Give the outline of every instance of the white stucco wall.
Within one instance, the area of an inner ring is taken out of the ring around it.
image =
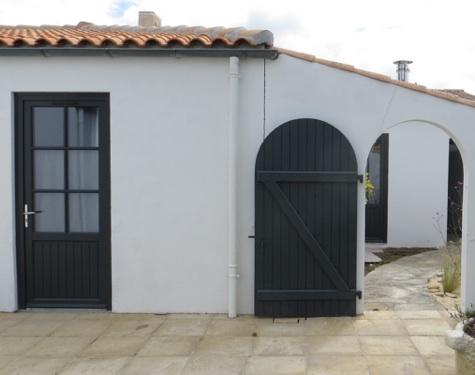
[[[409,122],[390,129],[389,134],[388,197],[388,232],[387,245],[391,247],[439,247],[445,245],[447,230],[448,161],[449,153],[449,137],[444,131],[431,125],[417,122]]]
[[[16,308],[13,235],[12,104],[12,92],[31,91],[86,92],[110,92],[111,132],[112,301],[113,311],[170,312],[226,312],[226,273],[227,257],[226,248],[227,192],[226,151],[227,91],[227,59],[186,59],[164,58],[160,59],[110,58],[2,58],[0,60],[0,71],[15,70],[3,77],[0,86],[0,171],[0,206],[2,210],[0,221],[0,310],[12,310]]]
[[[170,61],[147,61],[143,64],[117,62],[116,71],[108,71],[116,77],[127,75],[127,79],[117,80],[117,86],[108,88],[111,92],[111,148],[112,286],[112,310],[119,312],[226,312],[226,235],[227,205],[226,138],[227,96],[215,94],[227,91],[226,60],[203,60],[179,59]]]
[[[227,224],[227,126],[228,94],[228,59],[180,58],[126,58],[92,57],[86,58],[0,57],[0,71],[8,71],[0,83],[0,206],[3,212],[0,221],[0,310],[12,310],[16,308],[13,212],[12,117],[12,91],[110,92],[111,124],[112,283],[113,294],[112,305],[114,311],[145,312],[226,312]],[[281,55],[276,61],[266,61],[265,83],[263,60],[246,60],[241,63],[241,107],[238,144],[238,205],[237,212],[239,284],[238,313],[252,313],[254,293],[254,242],[247,236],[254,233],[254,162],[259,147],[265,136],[282,123],[295,118],[312,117],[328,122],[343,132],[355,149],[360,173],[364,172],[368,152],[378,135],[399,123],[410,121],[425,122],[447,127],[458,143],[464,157],[468,186],[475,185],[475,165],[474,109],[346,72]],[[464,223],[469,230],[465,233],[464,264],[475,264],[475,233],[469,223],[475,223],[475,191],[466,191],[464,204],[473,207],[469,214],[464,209]],[[364,289],[364,192],[360,185],[358,207],[358,287]],[[475,274],[464,280],[464,293],[475,301],[475,290],[466,287],[475,284]],[[360,300],[358,304],[360,312],[364,305]]]
[[[10,93],[2,88],[4,87],[0,82],[0,94],[4,99],[4,103],[0,107],[0,214],[0,311],[11,311],[16,308],[17,300],[16,271],[16,265],[15,260],[16,254],[14,220],[14,161],[13,146],[14,142],[13,129],[13,106]]]

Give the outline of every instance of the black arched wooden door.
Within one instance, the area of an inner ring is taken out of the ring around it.
[[[298,119],[286,123],[277,128],[266,138],[259,151],[256,162],[255,195],[255,314],[259,316],[285,317],[338,316],[355,315],[356,298],[361,295],[356,289],[356,260],[357,186],[358,181],[356,157],[351,145],[342,133],[327,123],[313,119]]]

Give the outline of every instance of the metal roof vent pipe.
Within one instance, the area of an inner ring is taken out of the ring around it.
[[[397,66],[397,75],[398,80],[403,81],[409,81],[409,72],[410,74],[409,64],[413,64],[413,61],[407,60],[399,60],[394,62]]]
[[[153,28],[154,27],[160,27],[161,25],[161,19],[157,16],[155,12],[151,11],[139,11],[139,16],[138,25],[141,27]]]

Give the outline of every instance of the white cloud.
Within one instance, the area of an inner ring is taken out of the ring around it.
[[[218,1],[214,0],[80,0],[2,0],[0,4],[0,24],[74,24],[83,20],[101,24],[136,24],[138,10],[152,10],[159,14],[164,24],[175,25],[181,24],[214,26],[218,25],[268,28],[274,32],[276,45],[315,54],[320,57],[347,63],[373,71],[394,75],[392,61],[402,58],[413,59],[412,80],[430,87],[462,88],[475,93],[475,75],[473,67],[475,60],[475,23],[473,19],[475,4],[470,0],[399,0],[395,1],[381,0],[295,0],[291,1],[265,0]]]

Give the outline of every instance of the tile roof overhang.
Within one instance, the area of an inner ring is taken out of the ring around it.
[[[277,53],[273,46],[273,34],[267,30],[251,30],[243,28],[229,28],[219,27],[207,28],[199,26],[154,27],[152,28],[128,26],[100,26],[85,22],[81,22],[75,26],[68,25],[64,26],[0,26],[0,52],[9,54],[36,53],[34,52],[59,53],[72,52],[77,54],[102,52],[117,53],[167,54],[202,54],[214,56],[229,55],[246,55],[252,57],[262,57],[273,58],[277,57]]]

